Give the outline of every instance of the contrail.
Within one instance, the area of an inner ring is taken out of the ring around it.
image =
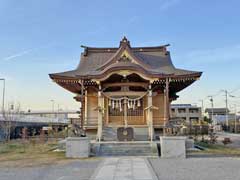
[[[32,48],[32,49],[25,50],[21,52],[8,56],[4,58],[3,57],[3,61],[8,61],[16,58],[19,57],[23,56],[37,50],[44,48],[46,48],[52,45],[53,44],[50,44],[36,48]]]
[[[30,50],[26,50],[22,52],[18,53],[15,54],[7,57],[3,58],[4,61],[8,61],[18,57],[20,57],[26,54],[30,53],[35,49],[28,49]]]

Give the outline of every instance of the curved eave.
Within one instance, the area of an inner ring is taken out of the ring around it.
[[[201,77],[202,73],[203,72],[197,72],[189,74],[176,75],[172,74],[165,74],[161,73],[157,74],[151,74],[140,66],[136,69],[135,67],[124,67],[118,66],[120,67],[115,67],[107,70],[101,74],[95,75],[89,75],[83,76],[77,75],[74,77],[66,76],[62,76],[58,74],[49,74],[50,78],[60,86],[69,91],[73,93],[79,93],[81,90],[81,85],[79,80],[82,79],[100,79],[107,76],[107,75],[116,72],[114,71],[129,70],[141,73],[150,78],[157,78],[164,81],[166,78],[170,78],[171,82],[170,83],[170,91],[174,92],[178,92],[184,89],[189,86]]]
[[[79,79],[100,79],[105,76],[115,71],[124,70],[129,70],[139,72],[149,77],[160,78],[172,78],[178,80],[176,79],[189,78],[195,78],[197,79],[201,77],[202,73],[203,72],[196,72],[187,74],[177,75],[173,74],[156,73],[152,73],[148,71],[140,66],[137,68],[129,66],[119,66],[107,70],[105,71],[99,72],[99,74],[91,75],[92,74],[86,75],[77,75],[76,73],[75,77],[70,76],[66,76],[58,74],[49,74],[50,78],[54,81],[56,80],[63,81],[70,81],[78,83],[79,81]]]
[[[63,88],[73,93],[78,94],[81,90],[81,86],[79,82],[79,79],[75,78],[76,77],[71,77],[63,76],[56,74],[49,74],[50,78],[56,83]]]
[[[178,76],[173,79],[170,83],[170,91],[177,93],[186,88],[192,84],[201,77],[202,73],[203,72],[195,72],[197,73],[186,75],[188,76]]]
[[[140,66],[137,68],[129,66],[119,66],[99,72],[99,74],[90,75],[92,74],[86,75],[77,75],[75,76],[79,79],[101,79],[111,73],[119,71],[129,70],[134,72],[138,72],[145,75],[146,77],[153,78],[158,78],[162,79],[167,78],[177,79],[190,78],[195,78],[197,79],[201,77],[202,72],[196,72],[187,74],[177,75],[176,75],[173,73],[165,74],[167,73],[157,73],[149,71],[148,71]]]
[[[61,75],[61,73],[56,73],[54,74],[49,74],[49,77],[53,80],[57,79],[70,80],[77,80],[75,81],[79,80],[75,77],[65,75]]]

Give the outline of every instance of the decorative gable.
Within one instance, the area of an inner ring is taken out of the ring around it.
[[[129,54],[127,50],[124,50],[120,56],[120,58],[116,61],[119,62],[127,62],[134,63],[140,65],[134,58],[135,57],[133,57]]]
[[[136,64],[141,66],[142,68],[147,69],[149,68],[149,65],[144,63],[144,62],[136,57],[133,53],[131,49],[129,41],[128,41],[125,36],[121,42],[120,41],[120,46],[118,50],[115,55],[111,58],[104,64],[100,67],[99,66],[98,70],[104,70],[104,69],[112,64],[120,62],[128,62]]]

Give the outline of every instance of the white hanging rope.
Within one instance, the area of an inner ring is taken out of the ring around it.
[[[110,100],[113,101],[119,101],[120,99],[120,101],[125,99],[129,101],[130,100],[136,100],[134,101],[142,99],[143,97],[149,93],[149,91],[145,91],[147,92],[145,93],[141,96],[136,98],[131,98],[125,97],[127,96],[117,98],[115,97],[111,97],[106,94],[107,93],[101,92],[101,93]]]

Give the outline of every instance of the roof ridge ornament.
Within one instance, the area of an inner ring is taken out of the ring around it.
[[[130,48],[130,42],[126,37],[125,35],[122,40],[120,42],[120,47],[123,46],[129,46]]]
[[[119,62],[132,62],[130,58],[125,54],[124,54],[116,61]]]
[[[82,45],[79,47],[84,48],[84,52],[83,55],[86,56],[88,55],[88,48],[89,47]]]

